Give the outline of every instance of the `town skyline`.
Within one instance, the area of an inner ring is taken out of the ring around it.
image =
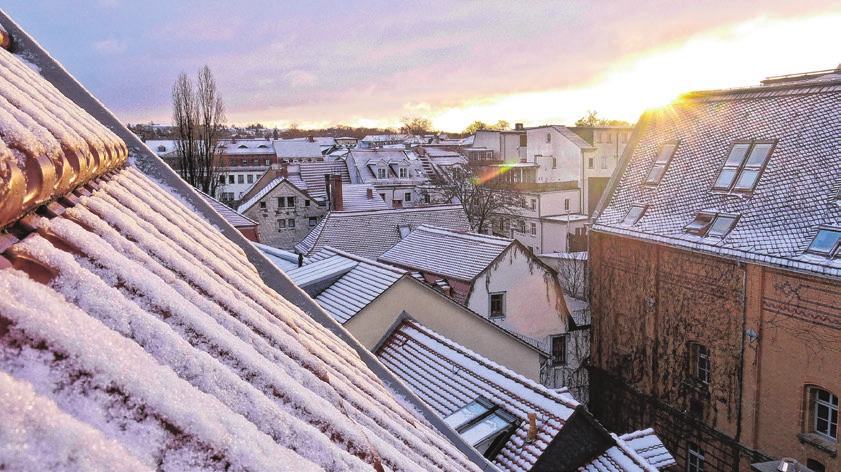
[[[459,132],[473,121],[523,123],[529,126],[551,123],[571,125],[590,110],[597,110],[600,117],[635,122],[643,111],[689,91],[757,85],[764,77],[835,68],[840,61],[819,46],[833,43],[832,33],[841,27],[841,7],[831,2],[710,2],[701,10],[664,1],[629,6],[621,2],[532,2],[526,7],[500,2],[410,4],[395,8],[386,2],[370,1],[341,4],[330,2],[284,5],[262,0],[234,4],[185,1],[174,5],[154,1],[141,3],[116,0],[89,0],[71,5],[53,0],[39,0],[6,6],[12,16],[124,122],[170,124],[171,87],[180,71],[192,76],[205,63],[213,70],[231,124],[261,123],[267,126],[317,128],[340,124],[349,126],[398,127],[402,117],[428,117],[436,130]]]

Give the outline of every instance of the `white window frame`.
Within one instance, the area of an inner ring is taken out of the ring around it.
[[[822,436],[831,440],[837,441],[838,437],[838,427],[839,397],[827,390],[815,387],[813,387],[810,393],[814,399],[812,428],[814,432]]]
[[[696,444],[690,442],[687,446],[687,472],[705,472],[705,460],[702,449]]]

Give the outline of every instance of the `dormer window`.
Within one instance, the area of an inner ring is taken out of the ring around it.
[[[732,230],[738,220],[739,216],[737,215],[733,215],[717,214],[714,218],[707,234],[709,236],[723,238]]]
[[[646,185],[654,186],[659,184],[671,160],[674,155],[679,144],[679,141],[669,142],[663,143],[651,169],[644,183]]]
[[[807,253],[811,253],[821,255],[828,257],[835,257],[839,252],[839,246],[841,246],[841,228],[837,227],[825,227],[819,229],[806,251]]]
[[[710,226],[714,217],[714,213],[706,212],[699,212],[693,221],[684,227],[685,231],[692,234],[705,235]]]
[[[406,167],[401,166],[400,168],[399,166],[399,177],[402,178],[408,178],[408,168]]]
[[[470,444],[488,459],[492,460],[498,453],[519,424],[518,418],[495,405],[483,397],[479,396],[473,401],[444,419],[447,424],[460,433],[463,439]]]
[[[737,141],[731,147],[730,151],[718,177],[713,185],[713,190],[740,192],[752,192],[755,188],[761,174],[776,144],[776,140],[751,140],[749,141]]]
[[[641,218],[644,214],[648,206],[649,205],[633,204],[620,224],[627,226],[632,226],[636,224]]]

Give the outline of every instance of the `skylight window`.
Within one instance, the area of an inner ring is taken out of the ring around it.
[[[761,174],[775,146],[776,141],[766,140],[753,140],[749,141],[737,141],[731,147],[730,151],[718,177],[713,185],[714,190],[742,192],[752,192],[755,188]]]
[[[445,422],[459,432],[464,439],[487,458],[492,460],[499,452],[519,423],[518,419],[513,415],[501,409],[485,398],[480,396],[473,401],[444,419]]]
[[[639,204],[633,204],[620,224],[622,225],[631,226],[635,225],[641,218],[644,214],[648,206]]]
[[[674,155],[679,144],[679,141],[663,143],[651,169],[644,183],[646,185],[658,185],[660,182],[671,160]]]
[[[838,255],[841,244],[841,228],[833,227],[820,228],[820,229],[805,252],[822,255],[829,257],[834,257]]]
[[[740,215],[728,214],[707,211],[703,211],[698,213],[693,221],[684,227],[685,232],[705,237],[714,237],[723,238],[735,227]]]

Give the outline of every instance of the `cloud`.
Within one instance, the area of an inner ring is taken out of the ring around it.
[[[102,55],[118,55],[127,51],[128,47],[127,41],[112,39],[94,42],[92,46],[94,51]]]

